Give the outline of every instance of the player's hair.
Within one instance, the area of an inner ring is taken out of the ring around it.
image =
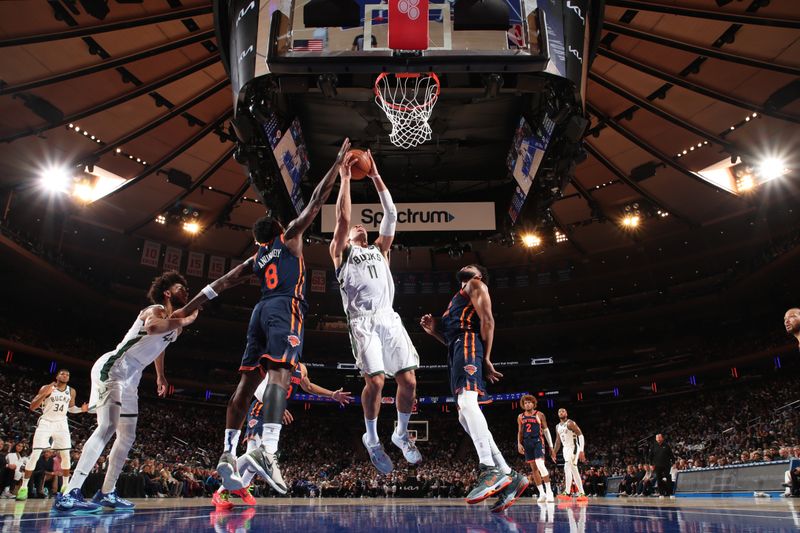
[[[71,374],[70,370],[66,368],[60,368],[56,373],[56,375],[62,372],[66,372]]]
[[[148,299],[155,304],[163,304],[165,299],[163,293],[169,289],[173,285],[177,283],[187,286],[187,281],[181,274],[176,271],[167,271],[157,277],[153,280],[147,294]]]
[[[280,230],[280,222],[270,213],[258,219],[253,225],[252,232],[256,241],[262,244],[266,244],[272,240]]]
[[[520,406],[522,407],[526,401],[530,401],[535,404],[538,404],[537,399],[533,396],[528,394],[521,396],[520,402]]]
[[[489,279],[489,274],[488,270],[485,266],[478,264],[471,264],[467,267],[472,267],[478,270],[481,276],[483,282],[488,285]]]

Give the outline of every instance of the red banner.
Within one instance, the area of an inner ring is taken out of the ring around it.
[[[395,50],[427,50],[429,41],[429,27],[428,0],[389,0],[389,47]]]
[[[145,241],[142,249],[141,264],[151,267],[158,268],[159,258],[162,244],[151,241]]]

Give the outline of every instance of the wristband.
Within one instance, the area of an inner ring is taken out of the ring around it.
[[[210,286],[212,285],[206,285],[200,292],[206,296],[208,300],[211,300],[218,296],[217,292]]]

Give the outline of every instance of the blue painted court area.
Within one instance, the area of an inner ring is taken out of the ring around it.
[[[443,501],[420,500],[383,502],[379,500],[372,502],[361,500],[339,501],[335,504],[317,501],[299,504],[260,505],[254,508],[237,508],[220,513],[193,501],[174,502],[196,505],[161,508],[150,507],[146,501],[135,512],[111,513],[82,517],[53,516],[48,512],[30,512],[26,507],[43,509],[44,505],[3,504],[0,519],[0,531],[42,532],[47,531],[76,532],[100,531],[119,532],[147,531],[243,533],[249,531],[340,532],[359,531],[490,532],[517,532],[530,531],[554,533],[623,532],[693,533],[698,532],[800,532],[800,505],[789,501],[768,502],[756,506],[751,498],[738,504],[719,506],[712,502],[686,504],[674,503],[652,504],[598,500],[585,505],[519,503],[502,515],[492,515],[485,506],[469,507],[451,500]]]

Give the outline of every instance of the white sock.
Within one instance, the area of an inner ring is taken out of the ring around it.
[[[268,453],[275,454],[277,451],[282,425],[273,423],[264,423],[262,431],[262,445]]]
[[[492,455],[491,442],[491,437],[486,420],[478,404],[477,399],[478,395],[477,391],[462,391],[458,396],[457,401],[461,414],[468,428],[468,432],[473,442],[481,464],[491,466],[496,466],[495,462]]]
[[[377,432],[377,417],[374,419],[369,419],[365,418],[365,424],[367,436],[367,443],[371,445],[377,445],[380,441]]]
[[[546,494],[544,490],[544,489],[543,485],[539,484],[538,486],[537,484],[537,489],[540,496],[543,494]]]
[[[224,452],[226,453],[230,453],[235,456],[239,441],[241,431],[237,429],[225,429]]]
[[[546,494],[552,496],[552,493],[551,484],[549,481],[544,483],[544,486]]]
[[[490,445],[493,461],[494,459],[495,464],[502,473],[507,475],[511,474],[512,470],[505,460],[502,454],[496,444],[493,437],[490,432]]]
[[[21,487],[21,488],[25,488],[27,489],[29,487],[30,477],[24,477],[23,480]]]
[[[573,474],[573,480],[578,490],[579,494],[584,494],[584,488],[582,484],[582,481],[579,470],[577,465],[571,465],[572,470]]]
[[[397,426],[395,429],[395,434],[399,436],[403,436],[407,434],[408,423],[411,417],[411,413],[403,413],[398,410],[397,413]]]
[[[571,494],[571,489],[573,481],[572,476],[572,471],[571,464],[567,463],[564,468],[564,477],[565,481],[564,486],[564,494]]]

